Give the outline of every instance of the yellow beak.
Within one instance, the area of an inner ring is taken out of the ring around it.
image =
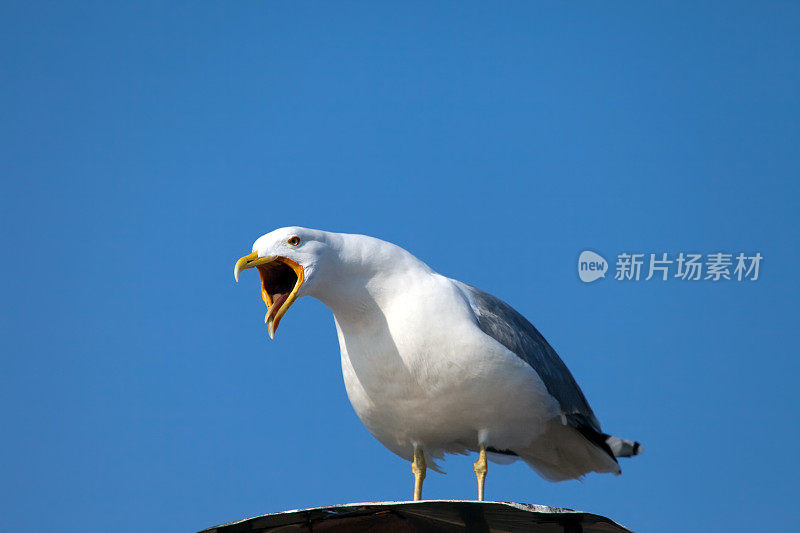
[[[241,271],[274,261],[277,258],[273,256],[258,257],[258,252],[252,252],[252,253],[241,258],[237,261],[234,267],[234,277],[236,282],[238,282]]]
[[[284,257],[276,256],[269,256],[259,257],[256,251],[239,259],[234,266],[234,278],[238,282],[239,275],[243,270],[257,267],[271,263],[277,264],[257,269],[261,278],[261,291],[262,299],[269,309],[264,319],[268,326],[268,331],[270,338],[274,338],[275,332],[281,319],[297,297],[297,293],[304,280],[304,270],[302,266],[294,261]],[[273,275],[277,269],[285,269],[283,273],[285,278],[287,265],[293,271],[296,278],[294,285],[288,295],[284,292],[277,295],[270,291],[272,283],[275,279]],[[278,308],[272,308],[277,304]]]

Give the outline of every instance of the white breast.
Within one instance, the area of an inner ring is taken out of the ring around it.
[[[334,310],[341,351],[343,376],[349,398],[356,412],[370,432],[389,449],[408,460],[412,458],[414,444],[422,445],[428,455],[432,456],[478,449],[480,443],[500,449],[524,448],[544,430],[546,422],[558,416],[558,406],[532,368],[477,327],[468,305],[451,280],[436,274],[393,280],[403,291],[376,291],[375,305],[365,305],[356,313],[338,313]]]

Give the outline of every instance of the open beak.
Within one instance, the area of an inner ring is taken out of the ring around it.
[[[241,271],[251,268],[256,268],[261,278],[261,296],[268,309],[265,318],[270,338],[274,338],[275,332],[283,316],[296,299],[297,293],[304,280],[304,270],[302,266],[294,261],[284,257],[276,256],[259,257],[256,251],[239,259],[236,263],[234,269],[234,276],[237,282]]]

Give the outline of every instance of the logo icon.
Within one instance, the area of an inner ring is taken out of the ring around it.
[[[595,281],[600,278],[604,278],[605,274],[608,269],[608,263],[603,257],[596,253],[585,249],[580,255],[578,261],[578,274],[582,282],[589,283]]]

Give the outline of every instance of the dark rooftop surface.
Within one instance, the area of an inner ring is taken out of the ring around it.
[[[323,532],[327,533],[346,532],[358,533],[407,532],[547,532],[560,533],[629,532],[629,530],[603,516],[568,509],[529,504],[494,502],[433,500],[414,502],[377,502],[349,504],[274,513],[237,521],[209,528],[199,533],[254,533],[267,532],[276,533]]]

